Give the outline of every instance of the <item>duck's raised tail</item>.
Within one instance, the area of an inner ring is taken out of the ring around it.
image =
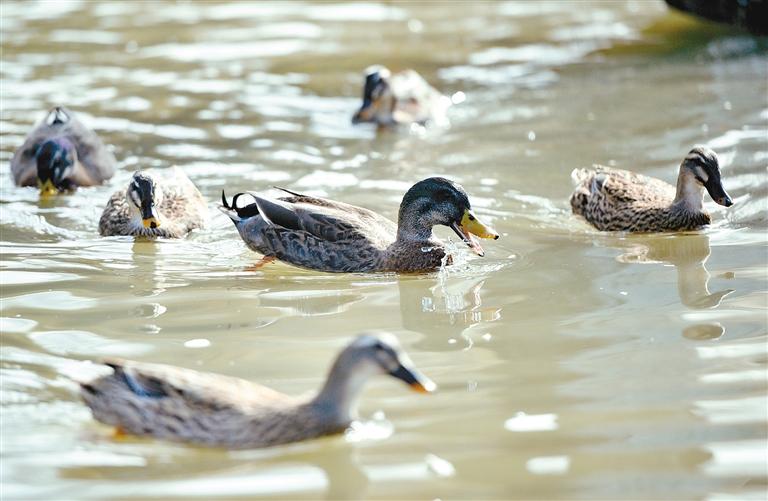
[[[249,193],[244,192],[238,193],[233,197],[231,205],[227,200],[224,190],[222,191],[221,205],[219,205],[219,209],[235,223],[259,214],[259,210],[257,205],[255,202],[238,208],[237,202],[239,197],[243,195],[254,196]]]

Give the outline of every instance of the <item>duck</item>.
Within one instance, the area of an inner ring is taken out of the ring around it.
[[[180,168],[173,166],[169,175],[164,176],[151,170],[137,171],[133,174],[127,187],[116,192],[111,196],[100,218],[99,225],[99,233],[103,236],[121,236],[180,238],[194,229],[204,229],[208,224],[208,211],[206,201],[193,183]]]
[[[428,84],[426,80],[414,70],[409,69],[393,74],[385,66],[375,65],[365,69],[365,80],[362,107],[353,115],[352,123],[374,123],[381,127],[386,127],[412,123],[424,125],[430,122],[445,123],[447,109],[450,105],[450,99]]]
[[[230,204],[223,191],[221,210],[231,219],[247,246],[270,260],[278,259],[296,266],[323,272],[409,272],[416,273],[436,270],[445,264],[452,264],[453,258],[446,250],[444,243],[433,235],[433,226],[444,225],[452,229],[466,245],[478,255],[483,257],[484,251],[475,236],[486,239],[499,239],[499,233],[479,221],[472,210],[467,193],[461,185],[442,177],[431,177],[415,183],[405,194],[400,205],[397,224],[368,209],[336,201],[300,194],[280,187],[288,196],[277,198],[246,192],[236,194]],[[237,200],[244,195],[250,196],[254,202],[240,207]]]
[[[573,213],[582,217],[597,229],[603,231],[619,231],[644,233],[689,231],[699,229],[711,223],[711,216],[703,207],[703,194],[704,188],[718,205],[729,207],[734,203],[722,184],[718,155],[706,146],[699,145],[692,148],[680,164],[676,188],[661,180],[625,170],[596,166],[592,169],[576,169],[570,174],[576,187],[570,199]]]
[[[81,396],[97,421],[115,427],[116,436],[135,435],[212,447],[235,449],[261,448],[311,439],[343,432],[357,419],[357,403],[365,383],[375,375],[386,374],[405,383],[419,393],[430,393],[436,390],[436,384],[416,369],[394,335],[384,332],[362,334],[345,347],[336,358],[321,389],[317,393],[297,397],[287,395],[247,380],[172,366],[108,358],[104,362],[112,371],[95,379],[79,382]]]
[[[11,171],[16,186],[38,186],[41,196],[46,197],[73,190],[79,186],[92,186],[101,184],[114,176],[116,161],[114,155],[104,144],[96,133],[83,124],[71,110],[60,105],[51,109],[43,120],[29,133],[24,142],[15,152],[11,160]]]

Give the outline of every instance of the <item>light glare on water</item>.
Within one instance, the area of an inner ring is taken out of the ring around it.
[[[113,147],[120,166],[112,181],[43,203],[32,188],[15,188],[8,168],[0,169],[1,312],[0,383],[2,496],[9,499],[329,498],[464,499],[657,498],[736,499],[765,497],[766,429],[768,162],[767,41],[668,12],[663,2],[517,2],[411,3],[175,2],[4,2],[0,8],[2,36],[0,156],[6,165],[30,128],[53,104],[68,104]],[[438,384],[438,392],[424,397],[385,377],[371,382],[361,400],[361,420],[345,435],[265,450],[223,451],[137,438],[115,440],[79,400],[74,382],[99,371],[98,358],[120,356],[242,377],[294,395],[315,391],[336,354],[355,334],[370,329],[393,331],[417,366]],[[486,257],[478,258],[446,228],[436,229],[455,253],[454,265],[423,276],[320,274],[276,263],[252,271],[258,256],[245,247],[228,218],[215,209],[221,192],[268,191],[276,185],[365,206],[394,219],[402,195],[414,182],[431,175],[447,176],[465,186],[477,215],[503,237],[482,242]],[[658,235],[601,234],[569,214],[570,170],[596,163],[631,169],[673,183],[682,157],[696,143],[710,145],[720,156],[724,185],[736,203],[728,210],[704,198],[715,224],[702,232]],[[178,241],[153,242],[97,235],[98,218],[110,194],[126,185],[134,169],[182,167],[210,202],[211,228]],[[383,131],[349,122],[360,103],[363,69],[375,63],[416,70],[450,99],[449,126]]]

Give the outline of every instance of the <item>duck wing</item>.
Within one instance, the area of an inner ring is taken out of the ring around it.
[[[94,382],[84,384],[84,391],[97,395],[108,388],[110,394],[102,398],[113,398],[120,394],[133,400],[154,405],[168,404],[172,402],[175,408],[184,407],[191,411],[204,411],[241,410],[252,408],[282,406],[294,402],[293,398],[260,385],[241,379],[216,374],[204,373],[185,368],[115,359],[108,359],[103,362],[113,369],[113,374],[105,376]]]
[[[593,170],[594,174],[586,180],[589,184],[589,190],[593,195],[598,193],[618,204],[651,203],[667,203],[673,201],[675,194],[675,188],[667,183],[661,180],[626,170],[612,168],[598,165]]]

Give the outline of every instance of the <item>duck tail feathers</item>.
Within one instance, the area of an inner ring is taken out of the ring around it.
[[[259,214],[258,204],[254,201],[254,202],[241,207],[237,203],[240,196],[247,195],[253,197],[255,200],[255,196],[247,192],[236,193],[232,199],[231,204],[228,202],[224,191],[222,190],[221,206],[219,204],[219,209],[235,223],[239,222]]]

